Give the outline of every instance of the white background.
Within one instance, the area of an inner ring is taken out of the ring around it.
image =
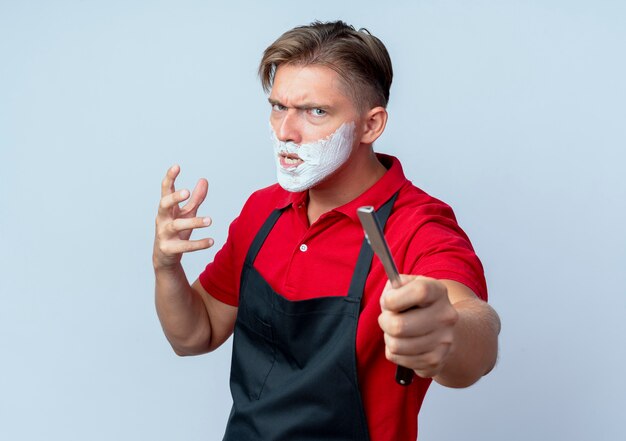
[[[420,417],[420,440],[624,440],[624,396],[626,277],[625,81],[626,9],[622,1],[402,1],[232,2],[184,1],[3,1],[0,9],[0,440],[220,440],[230,408],[228,381],[230,343],[209,356],[178,358],[163,337],[154,309],[151,258],[154,219],[162,175],[172,162],[182,165],[181,186],[191,187],[200,176],[210,180],[210,192],[203,211],[215,220],[209,234],[221,245],[230,223],[251,191],[274,182],[274,171],[267,125],[269,107],[255,75],[263,49],[288,28],[313,21],[341,18],[382,38],[391,53],[395,72],[390,104],[390,124],[375,149],[399,156],[411,181],[452,205],[485,265],[491,301],[503,320],[500,361],[493,373],[468,390],[449,390],[434,384],[427,396]],[[194,280],[216,249],[184,257],[188,277]]]

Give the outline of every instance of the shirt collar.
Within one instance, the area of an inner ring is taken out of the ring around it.
[[[366,206],[373,206],[376,211],[395,194],[407,181],[400,163],[396,157],[383,154],[377,153],[378,160],[387,168],[387,172],[371,187],[363,193],[348,203],[336,208],[335,211],[339,212],[347,216],[355,222],[360,223],[356,212],[359,207]]]
[[[376,154],[378,159],[387,169],[386,173],[371,187],[363,193],[351,201],[333,210],[347,216],[355,222],[359,222],[356,212],[357,208],[364,206],[373,206],[376,211],[395,194],[407,181],[400,163],[396,157],[379,153]],[[296,209],[301,205],[308,203],[308,191],[296,192],[291,192],[285,191],[283,197],[277,198],[276,203],[276,208],[282,209],[289,205]]]
[[[290,192],[283,189],[283,193],[282,197],[278,197],[276,200],[275,208],[282,209],[290,205],[295,209],[299,206],[307,203],[308,199],[308,192],[307,190],[300,192]]]

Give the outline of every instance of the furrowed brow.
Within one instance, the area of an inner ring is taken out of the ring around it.
[[[304,103],[298,106],[294,106],[292,107],[298,110],[303,110],[320,109],[326,111],[330,110],[330,106],[313,103]],[[268,102],[272,105],[279,105],[283,107],[288,107],[279,101],[271,98],[268,98]]]
[[[272,105],[283,105],[280,102],[271,98],[268,98],[268,102]]]
[[[326,111],[328,111],[330,107],[326,105],[319,104],[313,103],[305,103],[299,106],[295,106],[297,109],[302,110],[320,109]]]

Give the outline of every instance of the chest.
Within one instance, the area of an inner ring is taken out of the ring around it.
[[[301,300],[325,296],[343,296],[347,294],[350,283],[364,236],[361,226],[343,214],[331,211],[323,215],[309,227],[305,208],[293,211],[284,213],[278,220],[267,237],[255,261],[254,266],[274,290],[290,300]]]

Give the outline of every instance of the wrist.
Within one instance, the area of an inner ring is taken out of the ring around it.
[[[180,260],[172,262],[164,262],[164,261],[153,256],[153,266],[155,275],[169,275],[178,273],[182,268],[182,264],[181,266]]]

